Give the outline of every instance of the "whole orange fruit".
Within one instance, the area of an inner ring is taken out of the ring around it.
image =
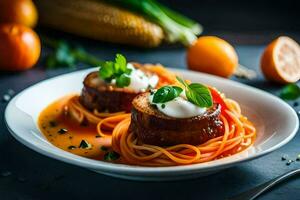
[[[32,0],[1,0],[0,3],[0,23],[18,23],[22,24],[26,26],[33,27],[37,24],[38,14],[37,10]]]
[[[41,49],[41,45],[40,40],[37,34],[31,29],[23,25],[19,24],[1,24],[0,27],[0,70],[17,71],[28,69],[32,67],[37,61],[40,55]]]
[[[292,83],[297,82],[300,78],[300,47],[298,43],[292,39],[286,36],[281,36],[270,43],[266,48],[261,58],[261,69],[265,77],[270,80],[281,83]]]
[[[222,39],[214,36],[202,36],[197,39],[189,48],[187,52],[187,60],[188,68],[192,70],[208,73],[224,77],[228,77],[232,75],[235,71],[238,65],[238,58],[237,54],[235,50],[229,43]]]

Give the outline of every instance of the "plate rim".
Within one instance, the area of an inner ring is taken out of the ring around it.
[[[113,173],[123,174],[125,173],[129,175],[135,174],[136,175],[144,175],[160,174],[171,174],[175,172],[186,173],[192,173],[198,171],[210,171],[216,169],[226,168],[240,163],[258,158],[274,151],[283,146],[293,139],[297,132],[299,127],[299,121],[296,112],[286,102],[271,94],[262,90],[239,82],[208,74],[184,69],[168,68],[169,69],[176,73],[192,74],[200,74],[200,75],[215,79],[221,79],[222,81],[234,83],[240,87],[245,87],[251,90],[262,94],[277,101],[278,101],[288,109],[293,118],[297,119],[294,127],[289,136],[280,142],[264,151],[256,153],[249,157],[241,158],[237,160],[226,163],[219,163],[212,165],[204,165],[210,162],[179,166],[155,167],[137,166],[122,164],[117,164],[94,160],[69,153],[54,146],[52,146],[62,151],[71,155],[73,157],[63,156],[54,152],[50,152],[44,147],[37,147],[22,137],[20,133],[15,133],[10,126],[7,120],[8,114],[14,105],[13,103],[24,93],[28,90],[41,84],[45,84],[46,82],[54,80],[58,78],[62,78],[71,74],[87,72],[96,68],[89,68],[62,74],[36,83],[26,88],[17,94],[8,104],[5,109],[4,118],[6,127],[14,138],[21,143],[31,149],[48,157],[81,167]]]

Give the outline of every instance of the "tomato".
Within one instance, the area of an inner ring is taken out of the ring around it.
[[[221,112],[223,115],[227,115],[226,114],[225,110],[229,110],[229,109],[226,104],[222,97],[221,96],[220,92],[215,89],[216,88],[210,87],[209,87],[213,100],[214,103],[217,103],[221,105]]]
[[[12,71],[16,71],[25,70],[30,68],[34,66],[34,65],[38,60],[40,55],[41,49],[41,45],[40,40],[37,34],[31,29],[23,25],[17,24],[1,24],[0,27],[0,70]]]
[[[0,0],[0,22],[3,23],[17,23],[22,24],[29,27],[33,27],[36,25],[38,17],[38,13],[36,8],[32,0]]]

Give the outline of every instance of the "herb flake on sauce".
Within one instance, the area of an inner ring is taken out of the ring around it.
[[[117,160],[120,156],[117,152],[111,151],[112,152],[107,152],[104,156],[104,160],[107,161],[112,161]]]
[[[76,147],[72,145],[67,148],[70,150],[76,149]]]
[[[92,147],[93,146],[89,143],[88,142],[87,140],[82,140],[79,146],[79,148],[86,149],[91,149]]]
[[[57,126],[57,122],[55,121],[50,121],[49,124],[51,127],[56,127]]]
[[[103,151],[108,151],[108,148],[104,146],[102,146],[99,148]]]
[[[64,128],[62,128],[57,132],[60,134],[64,134],[68,132],[68,130]]]

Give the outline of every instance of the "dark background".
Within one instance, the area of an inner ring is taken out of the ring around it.
[[[269,42],[270,38],[274,38],[282,34],[292,36],[299,40],[300,26],[300,0],[286,0],[282,1],[274,0],[162,0],[160,1],[173,8],[196,20],[202,24],[204,28],[204,34],[214,34],[223,36],[226,39],[234,43],[243,44],[265,44]]]
[[[199,1],[191,0],[162,0],[159,2],[163,2],[168,6],[173,8],[198,21],[209,31],[216,30],[221,30],[238,32],[257,31],[300,31],[300,24],[299,17],[300,19],[299,5],[300,5],[298,0],[286,0],[282,1],[270,0],[222,0],[224,1],[216,0],[197,0]]]
[[[176,199],[224,199],[265,182],[283,173],[300,167],[300,162],[295,162],[288,166],[285,161],[281,161],[282,155],[287,155],[293,160],[300,152],[300,137],[299,133],[291,142],[280,149],[264,157],[248,162],[239,165],[210,176],[192,180],[165,182],[137,182],[118,179],[98,174],[79,167],[67,164],[41,155],[29,149],[18,142],[10,135],[5,126],[3,114],[7,103],[0,101],[0,157],[0,200],[18,199],[22,200],[57,199]],[[241,63],[248,67],[257,71],[259,76],[251,81],[237,80],[277,95],[283,86],[267,82],[260,73],[259,64],[260,57],[266,44],[279,35],[288,35],[300,42],[300,22],[299,1],[286,0],[282,1],[259,1],[255,0],[241,1],[203,0],[199,1],[193,0],[162,0],[168,5],[199,21],[204,27],[204,35],[216,35],[227,40],[235,46]],[[185,49],[180,45],[163,46],[152,50],[143,50],[132,47],[105,43],[74,36],[38,26],[37,30],[39,34],[60,39],[64,39],[83,46],[86,50],[103,59],[113,58],[116,52],[121,52],[130,60],[142,62],[160,62],[166,66],[178,68],[186,68],[185,61]],[[44,68],[44,57],[52,50],[43,45],[42,56],[36,67],[29,71],[18,73],[6,73],[0,72],[0,97],[6,93],[8,89],[12,89],[18,93],[27,87],[48,78],[75,70],[63,68],[51,70]],[[288,182],[282,184],[260,198],[269,200],[286,199],[300,199],[300,181],[298,176]],[[300,106],[295,106],[294,110],[299,111]],[[77,70],[88,66],[80,65]],[[291,106],[295,102],[289,102]]]

